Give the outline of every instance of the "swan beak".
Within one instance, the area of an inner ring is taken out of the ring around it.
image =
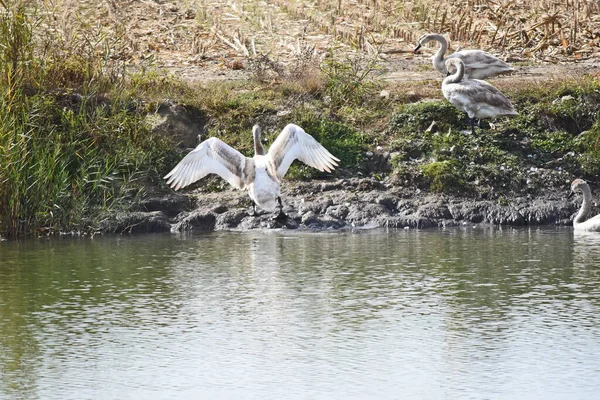
[[[450,76],[451,74],[449,70],[447,70],[446,76]]]
[[[568,195],[567,198],[568,199],[569,199],[576,193],[572,190],[571,190]]]
[[[418,54],[419,49],[421,48],[421,44],[419,43],[415,48],[413,51],[413,54]]]

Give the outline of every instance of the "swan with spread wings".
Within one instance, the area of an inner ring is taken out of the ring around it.
[[[176,190],[185,187],[211,173],[217,174],[237,189],[246,190],[255,205],[266,211],[274,211],[278,203],[280,210],[279,216],[284,216],[280,195],[281,182],[292,162],[297,159],[318,170],[330,172],[336,167],[339,160],[317,141],[300,127],[294,124],[288,124],[277,137],[266,154],[260,141],[261,130],[258,125],[254,125],[253,132],[255,155],[251,158],[245,156],[219,139],[214,137],[205,140],[183,158],[165,177],[169,185]]]

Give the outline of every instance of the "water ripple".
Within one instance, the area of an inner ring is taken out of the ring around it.
[[[571,230],[458,229],[422,231],[361,231],[357,233],[225,233],[184,236],[152,236],[19,245],[10,244],[0,249],[0,256],[14,261],[0,268],[0,349],[1,397],[32,399],[83,399],[248,398],[252,399],[357,398],[494,398],[590,398],[600,389],[597,361],[600,357],[600,291],[599,236],[575,236]]]

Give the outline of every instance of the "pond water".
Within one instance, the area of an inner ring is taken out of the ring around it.
[[[183,235],[112,236],[70,240],[60,239],[0,243],[0,398],[5,399],[437,399],[592,399],[600,394],[600,234],[578,235],[568,228],[522,229],[468,228],[443,230],[382,230],[327,233],[303,232],[242,232]]]

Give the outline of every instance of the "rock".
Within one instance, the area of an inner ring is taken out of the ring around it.
[[[475,202],[469,200],[469,201],[452,204],[448,205],[448,209],[450,213],[452,218],[458,221],[465,221],[473,223],[480,223],[484,221],[489,207],[489,201],[481,202]]]
[[[392,216],[394,217],[389,217],[382,220],[382,226],[388,227],[399,228],[426,228],[435,227],[439,226],[437,222],[431,219],[413,216]]]
[[[125,213],[121,212],[103,220],[100,225],[99,230],[106,233],[144,233],[169,232],[171,227],[165,215],[159,211],[154,211],[152,212],[129,212]]]
[[[380,204],[375,204],[369,203],[365,204],[361,203],[361,204],[351,206],[348,215],[346,216],[346,220],[351,223],[357,226],[369,224],[376,220],[383,215],[390,215],[390,212],[388,208]]]
[[[393,213],[395,209],[396,211],[396,207],[398,200],[395,196],[383,195],[378,195],[377,200],[376,198],[376,203],[384,206],[390,210]]]
[[[369,161],[366,166],[369,173],[387,173],[391,171],[391,167],[390,162],[391,158],[389,153],[385,152],[369,152],[372,154],[368,155]]]
[[[526,224],[525,220],[518,210],[511,206],[505,206],[491,209],[485,219],[489,223],[499,225],[511,225],[520,226]]]
[[[557,224],[566,225],[571,224],[573,216],[580,206],[578,201],[565,201],[563,194],[533,200],[529,197],[488,200],[480,199],[476,200],[428,193],[411,187],[400,186],[394,180],[384,179],[385,185],[373,178],[358,178],[354,177],[328,182],[309,181],[284,183],[282,187],[282,198],[287,219],[276,219],[277,213],[258,210],[259,216],[250,216],[247,193],[233,190],[218,192],[207,192],[195,191],[193,195],[167,194],[162,197],[156,195],[141,204],[145,211],[116,215],[103,221],[102,230],[106,232],[139,232],[192,230],[207,231],[215,230],[282,229],[343,229],[351,225],[354,229],[380,227],[391,227],[400,229],[463,226],[467,224],[523,225]],[[194,203],[198,209],[189,212]]]
[[[267,227],[271,229],[297,229],[299,226],[298,222],[294,219],[288,216],[289,217],[281,218],[271,218],[270,222],[269,220],[268,222]]]
[[[327,198],[311,202],[305,202],[301,204],[299,210],[300,214],[303,214],[309,211],[312,211],[318,214],[326,213],[327,208],[333,205],[333,202],[331,198]]]
[[[335,182],[325,182],[320,184],[320,188],[321,192],[324,192],[329,191],[342,189],[343,185],[343,180],[339,180]]]
[[[192,212],[187,215],[178,223],[174,226],[172,230],[177,231],[186,231],[190,230],[201,231],[211,231],[215,229],[216,221],[216,217],[214,213],[204,208],[205,209],[199,209]]]
[[[244,210],[231,210],[223,212],[216,217],[216,221],[214,229],[219,230],[223,230],[237,228],[241,222],[245,217],[248,217],[248,213]]]
[[[226,212],[230,209],[225,205],[216,205],[211,211],[217,214],[221,214]]]
[[[401,199],[396,204],[396,212],[401,215],[409,215],[414,214],[417,210],[418,206],[411,200],[407,200]]]
[[[417,216],[426,218],[431,219],[444,219],[442,220],[452,219],[453,216],[448,208],[448,206],[440,202],[435,203],[430,203],[419,206],[415,214]]]
[[[572,204],[565,201],[555,201],[551,202],[534,202],[533,204],[523,207],[520,212],[528,225],[555,224],[564,224],[565,219],[570,224],[572,221],[572,216],[577,212],[578,208]]]
[[[315,229],[339,229],[346,225],[344,221],[333,217],[329,215],[318,215],[310,210],[309,212],[303,215],[301,222],[304,225],[308,228]]]
[[[141,204],[141,208],[145,211],[149,212],[156,211],[160,211],[169,217],[173,217],[184,211],[188,211],[192,209],[194,204],[193,199],[189,196],[184,194],[174,193],[173,194],[169,193],[161,196],[155,195],[144,200]]]
[[[356,186],[356,190],[361,191],[368,191],[376,189],[385,189],[384,185],[376,180],[371,178],[362,178],[357,182]]]
[[[349,208],[347,206],[343,205],[336,205],[328,208],[326,212],[326,215],[330,216],[336,219],[343,220],[345,219],[349,212]]]
[[[317,220],[318,216],[317,215],[314,211],[309,211],[304,214],[303,214],[301,219],[301,223],[307,225],[305,224],[310,223]]]
[[[250,230],[255,229],[262,228],[266,227],[261,224],[261,219],[258,217],[249,216],[247,217],[242,219],[239,224],[238,223],[237,229],[244,230]]]

